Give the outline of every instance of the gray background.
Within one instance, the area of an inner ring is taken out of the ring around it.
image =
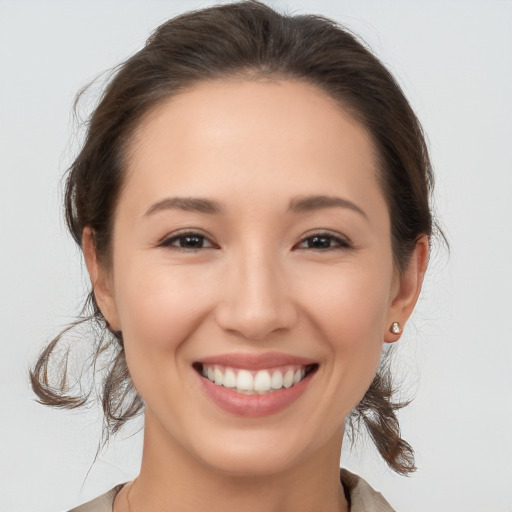
[[[416,449],[419,471],[407,480],[389,472],[364,437],[354,450],[343,454],[342,464],[365,476],[399,510],[411,512],[452,511],[512,511],[512,272],[510,263],[512,250],[512,3],[508,1],[398,1],[274,0],[268,4],[291,11],[320,13],[341,21],[363,37],[397,77],[426,129],[437,176],[436,207],[452,246],[451,255],[441,248],[436,251],[418,308],[400,344],[397,366],[406,390],[417,395],[414,403],[400,414],[403,433]],[[44,343],[74,318],[83,298],[87,282],[80,257],[65,231],[61,215],[61,176],[76,151],[76,129],[70,115],[73,96],[80,87],[139,48],[152,29],[173,14],[212,3],[196,1],[0,1],[0,512],[57,512],[79,504],[137,475],[141,446],[140,423],[129,426],[91,468],[102,423],[96,407],[83,412],[51,410],[35,403],[28,384],[27,369]]]

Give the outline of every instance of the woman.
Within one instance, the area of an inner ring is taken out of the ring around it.
[[[404,475],[414,470],[413,450],[400,436],[395,410],[404,405],[393,401],[389,371],[381,357],[383,345],[398,341],[417,300],[427,264],[433,222],[428,199],[433,180],[421,127],[400,89],[383,65],[356,39],[328,19],[310,16],[284,17],[259,2],[243,2],[205,9],[180,16],[160,26],[143,49],[120,66],[91,118],[85,143],[68,174],[66,201],[67,223],[85,258],[93,289],[90,296],[92,318],[106,329],[97,346],[97,357],[114,344],[112,364],[104,386],[104,408],[110,431],[116,432],[127,420],[144,410],[144,447],[140,476],[76,510],[82,511],[197,510],[354,511],[393,509],[360,477],[338,467],[344,433],[364,424],[389,467]],[[88,398],[69,394],[64,378],[58,391],[47,379],[47,368],[60,337],[44,350],[30,377],[42,404],[75,408]]]

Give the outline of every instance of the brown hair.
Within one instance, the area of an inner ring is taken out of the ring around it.
[[[113,214],[123,181],[127,145],[143,115],[164,100],[195,83],[213,78],[270,76],[303,81],[317,86],[340,103],[345,110],[365,127],[377,150],[379,165],[379,179],[389,207],[394,260],[398,271],[403,271],[420,236],[432,236],[433,224],[429,201],[433,180],[426,144],[420,124],[394,78],[366,46],[347,30],[331,20],[313,15],[284,16],[256,0],[211,7],[183,14],[164,23],[154,32],[141,50],[117,67],[87,125],[87,133],[82,149],[68,171],[65,198],[66,220],[73,238],[80,246],[83,228],[92,227],[95,246],[100,260],[109,265]],[[94,371],[99,355],[112,354],[101,388],[106,439],[143,410],[143,402],[132,384],[126,363],[121,332],[111,330],[104,318],[91,290],[79,320],[54,339],[42,352],[30,374],[33,389],[42,404],[67,408],[80,407],[88,402],[91,392],[70,393],[67,376],[68,349],[58,365],[58,382],[52,384],[48,374],[51,358],[65,333],[92,320],[98,328],[93,357]],[[396,411],[408,403],[393,400],[394,392],[388,365],[384,361],[362,400],[348,419],[347,426],[352,428],[364,425],[385,461],[396,473],[405,474],[415,470],[413,449],[401,437]]]

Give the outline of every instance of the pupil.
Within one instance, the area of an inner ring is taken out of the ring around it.
[[[188,237],[184,237],[185,245],[189,246],[190,247],[201,247],[202,243],[201,242],[201,237],[193,236],[186,236]]]
[[[315,236],[311,239],[312,243],[311,246],[314,247],[328,248],[330,245],[329,238],[327,237]]]

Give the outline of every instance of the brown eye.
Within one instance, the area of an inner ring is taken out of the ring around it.
[[[214,245],[209,241],[207,237],[201,234],[193,232],[188,232],[186,233],[182,233],[164,240],[158,246],[164,247],[175,248],[185,250],[197,250],[205,248],[210,248]]]
[[[338,249],[349,248],[350,246],[349,242],[341,238],[328,233],[320,233],[308,237],[304,239],[299,245],[300,248],[321,250]]]

